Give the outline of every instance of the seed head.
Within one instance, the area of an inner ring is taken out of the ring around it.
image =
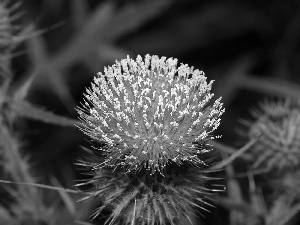
[[[90,89],[86,89],[85,100],[78,112],[82,121],[82,131],[94,140],[106,143],[106,147],[102,149],[106,157],[105,161],[99,166],[115,168],[120,167],[124,168],[127,172],[140,170],[145,167],[153,173],[162,170],[168,163],[173,162],[179,165],[186,161],[194,165],[205,163],[198,157],[201,153],[209,151],[205,144],[206,140],[214,138],[210,135],[220,124],[220,117],[223,113],[221,98],[217,99],[212,105],[208,105],[214,94],[210,93],[213,81],[207,83],[206,78],[203,71],[195,70],[184,63],[177,67],[177,59],[146,55],[144,61],[140,55],[134,60],[128,57],[104,69],[104,74],[100,73],[95,77]]]
[[[254,168],[261,168],[270,170],[273,169],[283,169],[295,167],[300,165],[300,102],[294,101],[287,99],[287,100],[275,102],[266,102],[261,105],[261,110],[255,113],[254,112],[255,121],[250,127],[249,133],[250,139],[258,139],[252,150],[256,160],[253,165]]]

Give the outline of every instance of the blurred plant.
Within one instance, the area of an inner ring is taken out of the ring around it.
[[[215,166],[227,165],[226,169],[228,181],[228,198],[219,198],[217,202],[229,209],[231,215],[230,220],[231,225],[247,224],[252,225],[265,224],[271,225],[276,224],[285,225],[296,219],[296,215],[300,212],[299,185],[299,164],[300,160],[299,155],[299,139],[300,115],[299,100],[288,98],[283,100],[273,101],[266,101],[260,105],[258,110],[253,111],[253,120],[246,121],[249,128],[248,136],[251,141],[242,148],[236,151],[221,163]],[[250,160],[252,164],[246,173],[235,173],[232,165],[228,161],[232,163],[231,157],[240,155],[245,154],[243,159]],[[248,195],[250,202],[242,191],[242,185],[237,179],[246,176],[249,178],[250,191]],[[267,173],[268,177],[264,177],[265,183],[256,186],[253,175],[263,175]],[[218,146],[219,149],[226,149],[226,146]],[[247,223],[243,219],[247,217]],[[245,150],[248,151],[246,156]],[[267,190],[267,193],[262,191]]]
[[[114,1],[105,1],[97,6],[90,15],[84,9],[88,8],[88,1],[81,1],[73,0],[71,4],[73,10],[81,11],[82,20],[78,21],[74,16],[74,22],[78,30],[75,30],[72,39],[62,46],[58,52],[53,53],[49,53],[44,39],[40,36],[35,38],[36,40],[30,43],[33,51],[31,56],[33,60],[34,66],[33,71],[39,75],[33,78],[35,83],[53,91],[63,102],[68,109],[73,111],[74,100],[70,92],[70,88],[67,84],[67,71],[77,63],[82,63],[90,71],[94,72],[98,70],[99,66],[120,58],[125,57],[128,51],[114,44],[123,36],[125,36],[134,31],[154,17],[162,13],[171,3],[167,0],[143,1],[135,3],[124,4],[124,7],[118,8]]]
[[[251,123],[249,133],[250,139],[257,139],[256,143],[251,149],[254,155],[255,161],[252,166],[254,168],[260,168],[268,170],[283,170],[289,168],[295,168],[299,166],[300,162],[300,105],[299,101],[294,101],[290,99],[276,102],[266,102],[260,105],[260,110],[253,113],[254,119],[253,123]]]
[[[33,105],[25,99],[27,95],[31,81],[31,76],[21,84],[17,85],[13,82],[13,70],[11,67],[11,61],[13,57],[13,51],[20,42],[26,38],[25,27],[23,31],[14,24],[16,19],[22,14],[18,14],[20,3],[13,4],[9,1],[1,1],[0,4],[0,155],[1,177],[1,182],[6,183],[3,179],[9,180],[8,184],[24,184],[20,185],[1,186],[1,192],[5,193],[5,197],[1,197],[0,212],[0,223],[3,224],[57,224],[59,215],[56,212],[56,202],[44,203],[44,193],[34,186],[38,179],[32,174],[30,162],[30,156],[22,151],[23,146],[17,126],[17,122],[20,116],[24,116],[33,119],[37,119],[45,122],[68,126],[73,126],[77,121],[48,112]]]
[[[224,115],[219,132],[227,135],[221,140],[229,145],[210,139],[210,134],[200,145],[192,143],[196,149],[184,148],[188,139],[178,140],[188,132],[187,119],[178,122],[178,131],[169,130],[168,136],[174,135],[177,146],[182,145],[184,154],[168,147],[171,141],[157,138],[158,146],[148,137],[156,154],[145,155],[143,145],[132,130],[134,123],[124,124],[132,139],[124,132],[123,141],[107,136],[124,149],[124,143],[131,147],[135,147],[122,154],[113,151],[105,140],[94,141],[105,147],[93,153],[101,155],[88,163],[82,163],[91,173],[92,178],[85,183],[94,187],[87,195],[99,199],[102,206],[95,211],[94,216],[111,212],[107,223],[146,224],[150,222],[173,224],[188,224],[196,218],[190,214],[202,212],[213,197],[210,192],[220,189],[209,185],[214,178],[208,171],[225,168],[228,196],[217,200],[226,210],[218,208],[205,219],[208,224],[253,225],[265,224],[270,225],[299,224],[299,187],[298,120],[299,104],[291,101],[267,102],[254,114],[254,119],[248,123],[250,141],[244,145],[245,137],[234,134],[238,117],[265,95],[279,98],[294,97],[299,98],[299,62],[300,6],[298,1],[199,1],[195,0],[179,1],[166,0],[112,1],[73,0],[69,1],[54,0],[24,1],[21,7],[26,7],[26,13],[22,14],[18,0],[2,0],[0,4],[0,164],[1,169],[0,206],[0,224],[90,224],[82,221],[91,213],[91,207],[82,206],[75,201],[80,197],[68,194],[84,194],[79,191],[48,186],[37,182],[49,182],[49,177],[56,176],[64,186],[72,187],[77,174],[72,163],[82,134],[76,130],[62,129],[51,125],[71,127],[79,122],[50,112],[36,106],[39,102],[46,108],[53,108],[57,111],[74,113],[75,99],[90,78],[102,66],[130,55],[151,53],[179,57],[208,71],[218,81],[214,86],[214,93],[219,96],[229,112]],[[221,151],[223,161],[210,167],[211,152],[196,154],[202,162],[194,161],[192,150],[201,152],[212,149],[208,144]],[[109,88],[120,103],[120,110],[111,107],[111,111],[126,114],[133,121],[120,98]],[[90,116],[86,121],[94,124],[92,113],[87,106],[85,113]],[[143,125],[143,108],[140,109],[138,123]],[[205,119],[211,106],[203,107]],[[57,180],[50,178],[52,185],[61,186]],[[20,25],[28,19],[35,25]],[[101,224],[99,216],[92,223]],[[88,135],[90,127],[82,127]],[[52,124],[49,126],[32,120]],[[151,114],[154,121],[155,108]],[[120,158],[112,161],[110,156]],[[253,167],[247,168],[249,160]],[[165,113],[167,119],[173,117]],[[157,129],[154,124],[149,129]],[[115,131],[118,127],[110,126]],[[235,149],[234,145],[243,147]]]
[[[9,65],[7,65],[9,61],[9,56],[11,49],[13,46],[13,37],[12,39],[13,33],[13,25],[11,24],[11,20],[9,14],[14,12],[8,8],[5,2],[2,2],[0,6],[0,50],[1,54],[0,65],[1,70],[0,85],[2,84],[5,79],[6,78],[1,76],[7,76],[7,73],[9,73],[8,69]]]
[[[11,50],[14,48],[15,44],[13,37],[13,26],[10,13],[15,12],[12,10],[17,8],[7,8],[7,2],[0,2],[0,22],[1,48],[0,77],[1,75],[0,84],[0,91],[1,95],[0,100],[0,107],[1,111],[0,116],[0,142],[1,146],[0,150],[1,160],[1,165],[4,170],[4,176],[12,179],[18,181],[33,183],[36,181],[29,172],[28,157],[23,157],[20,152],[21,144],[19,140],[17,140],[13,134],[13,126],[15,118],[15,113],[10,111],[10,107],[8,99],[8,91],[12,73],[10,68]],[[43,221],[43,219],[47,218],[44,206],[41,202],[39,194],[35,188],[29,187],[17,187],[16,190],[12,189],[4,189],[10,196],[14,202],[7,207],[2,209],[2,211],[7,211],[9,216],[13,213],[14,219],[6,222],[11,223],[27,220],[29,218],[34,218],[35,221]]]
[[[210,190],[204,187],[205,181],[209,179],[203,170],[209,166],[203,159],[201,155],[212,150],[205,144],[207,140],[216,138],[211,134],[220,124],[220,116],[225,112],[220,102],[221,98],[217,99],[213,105],[208,105],[213,96],[210,92],[213,81],[207,84],[204,73],[182,64],[177,69],[177,59],[146,55],[144,61],[140,55],[134,60],[128,57],[104,69],[104,74],[100,73],[95,77],[91,88],[87,90],[82,108],[77,108],[82,124],[81,130],[95,141],[103,143],[104,147],[99,149],[103,154],[105,158],[92,167],[95,172],[94,178],[85,184],[93,183],[95,187],[92,196],[99,196],[103,201],[103,206],[97,210],[95,217],[106,207],[112,207],[112,213],[107,220],[111,220],[110,224],[123,219],[125,224],[135,223],[142,224],[166,223],[177,224],[181,215],[188,217],[189,208],[194,207],[204,208],[200,204],[208,204],[203,199]]]

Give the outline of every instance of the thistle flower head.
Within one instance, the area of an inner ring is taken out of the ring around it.
[[[266,102],[261,105],[261,111],[254,113],[255,121],[250,127],[249,133],[250,139],[258,139],[252,150],[255,156],[256,160],[253,165],[254,168],[258,167],[270,170],[271,169],[282,169],[294,167],[300,165],[300,102],[298,102],[287,99],[287,100],[276,102]]]
[[[99,73],[85,95],[85,101],[82,108],[78,108],[78,112],[82,121],[82,131],[95,140],[106,143],[106,148],[102,149],[106,157],[103,163],[98,166],[115,168],[120,167],[125,168],[127,172],[140,170],[145,168],[153,172],[162,170],[168,163],[173,162],[179,165],[186,161],[194,165],[204,164],[198,155],[211,149],[206,149],[205,140],[215,138],[210,135],[220,124],[220,116],[224,111],[219,97],[212,105],[208,105],[214,94],[210,93],[213,81],[207,83],[206,77],[202,71],[196,70],[183,64],[177,67],[177,59],[146,55],[144,61],[140,55],[134,60],[128,57],[104,69],[104,74]]]

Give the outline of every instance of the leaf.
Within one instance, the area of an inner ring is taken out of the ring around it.
[[[24,99],[25,99],[29,92],[32,84],[34,80],[37,73],[35,72],[37,71],[34,71],[28,75],[23,79],[22,80],[19,85],[14,85],[12,92],[14,96],[14,98],[20,101]]]
[[[24,35],[24,39],[28,39],[27,42],[29,55],[30,59],[34,64],[37,64],[44,60],[46,56],[45,44],[41,38],[37,35],[41,35],[43,31],[39,31],[35,32],[35,26],[31,25],[30,25],[23,29],[24,34],[22,34],[22,36]],[[13,93],[13,98],[18,100],[19,101],[23,100],[28,94],[35,79],[37,75],[38,70],[36,65],[22,78],[22,79],[11,87],[11,93]],[[33,35],[31,36],[25,36],[29,34]],[[22,40],[19,41],[23,41],[23,38]]]
[[[74,101],[70,93],[69,88],[66,83],[65,79],[63,75],[64,71],[60,68],[60,64],[56,65],[53,65],[54,60],[49,59],[47,49],[47,45],[41,34],[58,27],[62,25],[62,23],[58,23],[46,29],[38,30],[37,31],[34,25],[30,25],[24,32],[25,32],[22,37],[19,41],[27,40],[28,51],[29,53],[28,55],[31,61],[32,65],[27,75],[25,75],[23,79],[12,88],[12,92],[15,93],[16,98],[20,99],[25,98],[30,90],[34,86],[42,86],[48,88],[58,95],[68,109],[70,110],[73,106]]]
[[[76,194],[80,194],[87,195],[88,193],[83,192],[71,189],[67,189],[65,188],[52,186],[41,184],[35,183],[21,182],[17,182],[5,180],[0,180],[0,183],[9,184],[14,184],[26,186],[29,186],[41,188],[49,190],[53,190],[55,191],[71,193]]]
[[[33,105],[31,103],[24,101],[12,101],[11,106],[12,110],[19,116],[25,117],[31,119],[40,121],[46,123],[62,126],[68,126],[75,127],[75,125],[79,126],[80,125],[78,120],[73,119],[58,115],[55,114]]]
[[[0,124],[0,147],[2,152],[1,152],[5,159],[5,162],[4,169],[8,171],[12,176],[15,180],[19,181],[34,182],[34,179],[29,172],[29,169],[28,160],[20,155],[20,144],[16,138],[12,137],[7,127],[2,124]]]

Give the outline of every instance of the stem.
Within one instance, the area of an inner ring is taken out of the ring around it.
[[[57,187],[41,184],[33,183],[17,182],[10,181],[6,180],[0,180],[0,183],[10,184],[25,185],[41,188],[51,190],[59,191],[63,191],[68,193],[79,194],[89,195],[92,193],[85,192],[69,189],[68,189]]]
[[[215,141],[210,141],[210,144],[217,149],[223,152],[224,153],[231,154],[235,154],[238,150],[232,147],[226,145],[222,143]],[[242,154],[240,157],[246,160],[251,160],[252,158],[252,156],[248,154]]]
[[[216,169],[220,169],[228,165],[233,162],[233,161],[244,153],[255,144],[257,140],[253,140],[249,142],[246,145],[241,148],[224,160],[218,164],[212,167],[211,168],[211,169],[216,170]]]

